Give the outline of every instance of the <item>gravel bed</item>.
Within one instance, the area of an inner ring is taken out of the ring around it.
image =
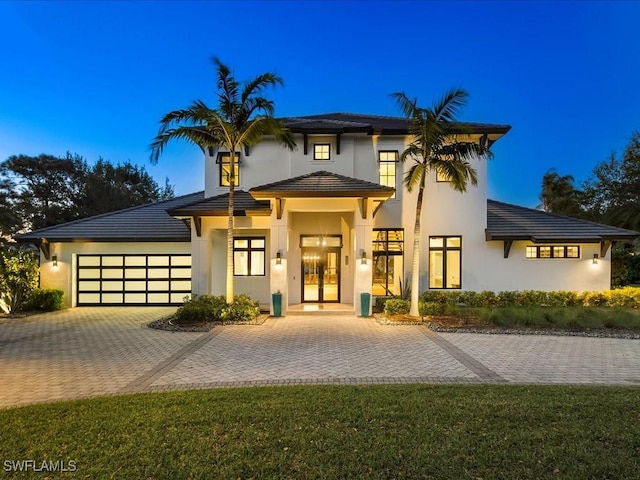
[[[442,333],[464,333],[497,334],[538,335],[567,336],[606,338],[640,339],[640,333],[632,331],[611,329],[595,330],[567,330],[550,328],[546,329],[540,328],[519,327],[505,328],[490,326],[485,327],[479,326],[443,326],[429,318],[424,317],[418,320],[402,319],[394,320],[390,320],[382,314],[374,314],[377,323],[384,325],[425,325],[431,330]]]
[[[214,322],[191,324],[176,324],[172,323],[176,315],[171,315],[146,324],[146,327],[161,330],[175,332],[206,332],[217,326],[223,325],[223,323],[218,321]],[[262,325],[270,315],[266,314],[261,314],[256,319],[249,321],[225,322],[224,325]]]

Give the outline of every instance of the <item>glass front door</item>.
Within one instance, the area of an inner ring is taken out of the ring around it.
[[[339,292],[340,280],[340,248],[303,248],[302,251],[302,296],[303,302],[340,302]]]

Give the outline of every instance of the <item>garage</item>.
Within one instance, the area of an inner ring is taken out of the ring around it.
[[[182,303],[184,299],[191,291],[191,256],[187,254],[106,254],[100,255],[78,254],[77,259],[77,306],[113,305],[177,305]]]

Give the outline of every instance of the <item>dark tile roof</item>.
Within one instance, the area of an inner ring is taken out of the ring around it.
[[[256,198],[268,198],[277,194],[286,197],[337,197],[388,196],[392,195],[395,189],[375,183],[345,176],[325,171],[320,171],[252,188],[249,192]]]
[[[53,226],[16,236],[16,240],[23,242],[39,240],[44,237],[49,241],[175,241],[190,241],[190,229],[184,222],[169,215],[166,210],[192,203],[203,198],[205,192],[198,192],[168,200],[121,210]]]
[[[176,208],[169,209],[168,214],[176,216],[224,216],[228,215],[228,201],[229,193],[198,200],[189,204],[182,205]],[[246,216],[248,213],[269,215],[271,211],[269,201],[260,201],[256,200],[248,193],[242,190],[234,190],[234,216]]]
[[[570,241],[597,242],[605,240],[617,240],[632,239],[638,237],[640,233],[624,229],[559,215],[548,213],[542,211],[491,200],[487,200],[487,225],[486,234],[487,240],[529,240],[537,243]]]
[[[403,117],[399,117],[343,113],[325,114],[283,118],[279,119],[294,133],[350,133],[354,132],[388,134],[404,134],[408,132],[409,120]],[[501,124],[490,124],[467,122],[458,122],[459,127],[466,132],[484,134],[506,134],[512,126]]]

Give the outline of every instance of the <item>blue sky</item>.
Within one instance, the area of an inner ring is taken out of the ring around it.
[[[341,112],[400,115],[388,93],[403,90],[426,107],[451,87],[462,87],[471,93],[461,120],[510,124],[514,128],[494,146],[495,159],[490,162],[490,196],[495,199],[535,207],[543,173],[551,167],[584,181],[598,162],[623,149],[633,131],[640,128],[640,97],[638,90],[640,63],[640,2],[499,1],[495,2],[373,2],[369,1],[141,2],[0,2],[0,161],[14,154],[77,153],[93,162],[100,156],[115,163],[129,160],[145,166],[160,184],[167,176],[179,195],[204,188],[203,159],[197,148],[184,144],[172,144],[155,167],[149,164],[149,147],[163,113],[189,105],[195,98],[214,104],[214,70],[209,58],[216,54],[242,81],[268,70],[283,76],[285,87],[270,92],[278,116]]]

